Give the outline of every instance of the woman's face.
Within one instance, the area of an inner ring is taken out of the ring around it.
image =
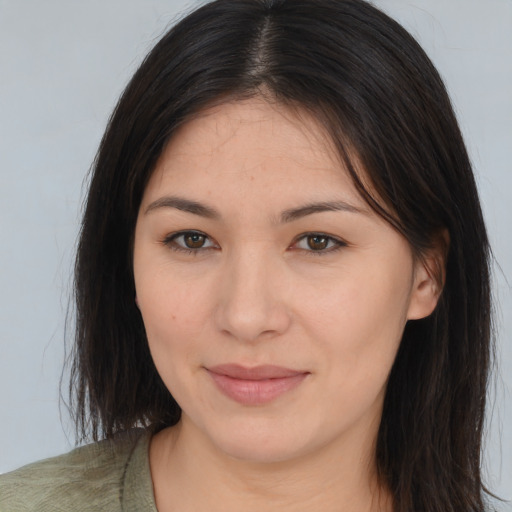
[[[182,431],[211,447],[233,457],[256,461],[283,461],[327,449],[365,446],[374,442],[380,418],[386,383],[407,320],[428,315],[436,304],[433,289],[423,265],[416,263],[406,240],[375,214],[357,193],[345,169],[336,161],[330,142],[313,119],[257,98],[248,101],[228,103],[210,110],[182,127],[166,147],[145,190],[136,227],[134,251],[134,272],[138,304],[143,317],[151,352],[161,378],[183,410]]]

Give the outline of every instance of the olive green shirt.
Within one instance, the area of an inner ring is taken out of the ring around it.
[[[37,462],[0,476],[0,512],[88,512],[92,511],[121,512],[157,512],[154,499],[148,453],[150,434],[141,429],[136,429],[118,436],[114,441],[103,441],[78,448],[67,454]]]

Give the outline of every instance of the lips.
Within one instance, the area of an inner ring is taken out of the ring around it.
[[[251,368],[233,364],[226,364],[206,368],[209,374],[219,390],[229,398],[244,405],[262,405],[270,402],[299,386],[309,373],[308,372],[270,365],[259,366]]]

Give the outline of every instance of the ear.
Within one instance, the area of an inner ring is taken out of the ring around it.
[[[408,320],[426,318],[433,312],[436,307],[444,286],[446,275],[446,263],[449,246],[449,235],[447,230],[443,229],[432,238],[432,246],[417,258],[415,263],[413,283],[407,318]]]

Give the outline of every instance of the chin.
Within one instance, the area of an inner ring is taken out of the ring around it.
[[[216,448],[233,459],[246,461],[258,464],[268,464],[285,462],[305,455],[309,452],[316,450],[311,441],[312,436],[305,432],[300,432],[286,425],[265,424],[250,422],[233,422],[230,427],[221,432],[210,432],[209,436]]]

